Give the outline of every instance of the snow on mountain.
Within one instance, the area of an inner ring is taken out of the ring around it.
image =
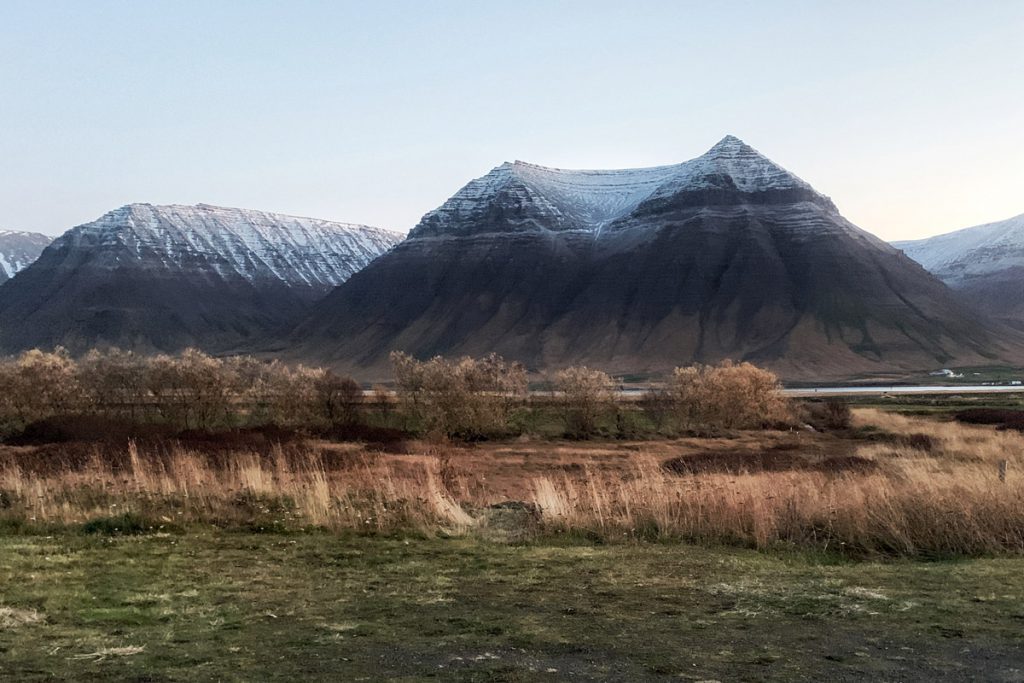
[[[722,187],[723,181],[743,193],[753,193],[774,190],[799,189],[812,190],[809,184],[776,164],[736,137],[729,134],[702,156],[679,165],[678,170],[665,184],[657,189],[653,196],[663,196],[685,190],[689,191]]]
[[[45,247],[50,244],[52,238],[42,234],[18,231],[0,230],[0,282],[5,281],[37,259]]]
[[[809,184],[777,165],[732,135],[725,137],[701,157],[678,164],[648,168],[613,170],[568,170],[541,166],[520,161],[507,162],[467,184],[440,207],[426,214],[411,236],[416,237],[450,234],[453,229],[465,235],[468,226],[476,232],[537,229],[585,231],[600,235],[606,226],[630,214],[647,200],[663,200],[684,192],[726,190],[749,194],[778,191],[797,191],[809,193],[834,210],[829,199],[815,192]],[[495,212],[495,199],[501,199],[503,211]]]
[[[908,256],[945,281],[955,286],[967,279],[1013,268],[1024,267],[1024,214],[1009,219],[968,228],[920,240],[893,242],[894,246],[904,251]]]
[[[252,283],[268,280],[279,280],[289,284],[326,290],[338,285],[402,239],[402,235],[373,227],[202,204],[196,206],[131,204],[110,212],[94,222],[73,228],[54,243],[54,248],[90,247],[118,253],[119,260],[131,255],[141,260],[157,260],[166,267],[198,271],[213,271],[223,277],[238,275]]]

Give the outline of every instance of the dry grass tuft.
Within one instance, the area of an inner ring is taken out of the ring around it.
[[[97,661],[101,661],[113,657],[123,657],[137,655],[142,653],[146,650],[144,646],[124,646],[118,647],[103,648],[94,652],[76,655],[72,659],[87,659]]]
[[[0,606],[0,630],[12,629],[28,625],[40,623],[44,620],[43,615],[38,611],[31,609],[21,609],[3,606]]]

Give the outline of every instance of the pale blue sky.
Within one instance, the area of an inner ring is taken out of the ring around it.
[[[528,2],[103,1],[0,0],[0,226],[56,234],[126,203],[215,203],[378,225],[404,231],[469,180],[508,159],[569,168],[614,168],[673,163],[699,155],[727,133],[735,134],[832,197],[848,219],[887,239],[914,238],[1024,213],[1024,0],[977,2]]]

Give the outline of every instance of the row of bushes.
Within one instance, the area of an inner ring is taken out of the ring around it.
[[[793,412],[774,374],[746,363],[678,368],[663,388],[649,392],[638,401],[623,401],[612,378],[602,371],[583,367],[570,367],[552,375],[549,392],[529,394],[526,369],[493,354],[482,358],[417,360],[404,353],[391,354],[396,392],[376,389],[370,402],[357,382],[323,369],[244,357],[215,358],[194,349],[175,355],[142,356],[118,350],[94,351],[77,360],[62,351],[50,353],[34,350],[0,363],[0,435],[14,433],[33,422],[56,416],[77,415],[114,417],[135,423],[157,422],[181,429],[204,429],[245,424],[314,429],[355,424],[370,418],[370,403],[380,408],[375,419],[391,419],[391,404],[397,403],[396,417],[405,430],[469,440],[533,431],[540,418],[558,421],[567,437],[587,438],[607,431],[622,436],[678,430],[751,428],[793,423]]]
[[[145,356],[117,350],[91,352],[77,361],[61,350],[51,353],[34,350],[0,363],[0,433],[12,433],[35,421],[61,415],[91,415],[114,416],[140,422],[158,421],[183,429],[206,429],[238,422],[240,418],[255,424],[271,423],[286,426],[332,425],[356,420],[363,389],[355,382],[323,369],[261,361],[248,357],[215,358],[193,349],[176,356],[163,355]]]
[[[696,366],[677,368],[664,388],[651,391],[629,407],[616,393],[617,384],[606,372],[585,367],[572,367],[559,371],[552,377],[551,392],[532,401],[533,406],[546,403],[557,409],[568,437],[586,438],[599,433],[603,424],[613,423],[620,435],[630,430],[622,424],[630,412],[642,412],[655,431],[686,429],[744,429],[793,424],[796,417],[792,406],[782,393],[779,381],[775,374],[747,363],[736,364],[727,361],[715,366]],[[516,412],[527,409],[527,379],[524,367],[493,355],[481,359],[463,358],[454,362],[440,357],[421,362],[404,353],[393,353],[392,360],[401,404],[425,429],[458,438],[473,438],[505,433],[516,423]]]

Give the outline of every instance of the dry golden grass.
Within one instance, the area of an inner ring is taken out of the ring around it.
[[[37,624],[44,621],[43,615],[37,611],[32,609],[19,609],[0,605],[0,631],[12,629],[28,625]]]
[[[180,446],[160,454],[144,452],[132,444],[118,467],[98,455],[85,462],[30,474],[10,458],[0,471],[3,516],[40,522],[75,523],[132,512],[156,525],[199,523],[292,528],[303,526],[370,531],[417,530],[426,533],[469,533],[493,519],[486,507],[508,498],[525,502],[532,528],[548,532],[587,532],[606,538],[681,538],[764,547],[785,543],[859,553],[922,554],[1018,554],[1024,551],[1024,435],[861,409],[855,416],[857,426],[874,426],[895,436],[876,442],[808,441],[808,436],[765,433],[740,437],[777,445],[790,438],[793,450],[775,450],[801,466],[756,470],[673,472],[663,466],[668,455],[697,447],[695,440],[651,443],[620,450],[594,445],[590,457],[571,460],[567,447],[540,443],[497,445],[490,450],[468,451],[419,444],[411,455],[391,456],[348,448],[346,466],[328,466],[326,446],[312,443],[287,454],[279,447],[268,453],[238,451],[218,460]],[[872,466],[820,468],[822,454],[799,451],[808,445],[848,449],[843,455]],[[516,459],[513,478],[505,468],[500,487],[485,462]],[[703,446],[724,454],[723,444],[709,440]],[[1006,460],[1007,476],[1000,481],[1000,461]]]
[[[472,520],[446,493],[440,482],[441,467],[439,458],[423,458],[416,468],[403,468],[403,476],[396,476],[395,466],[383,460],[369,458],[342,472],[329,472],[317,450],[307,449],[299,459],[277,447],[268,459],[256,453],[238,452],[228,458],[226,466],[214,466],[206,455],[177,446],[162,456],[143,453],[133,444],[128,445],[129,467],[116,469],[97,455],[83,466],[30,476],[14,464],[0,469],[0,489],[9,497],[11,507],[35,522],[81,523],[94,518],[132,513],[169,524],[194,522],[231,523],[257,523],[270,526],[310,525],[331,528],[381,531],[408,528],[423,530],[460,529]]]

